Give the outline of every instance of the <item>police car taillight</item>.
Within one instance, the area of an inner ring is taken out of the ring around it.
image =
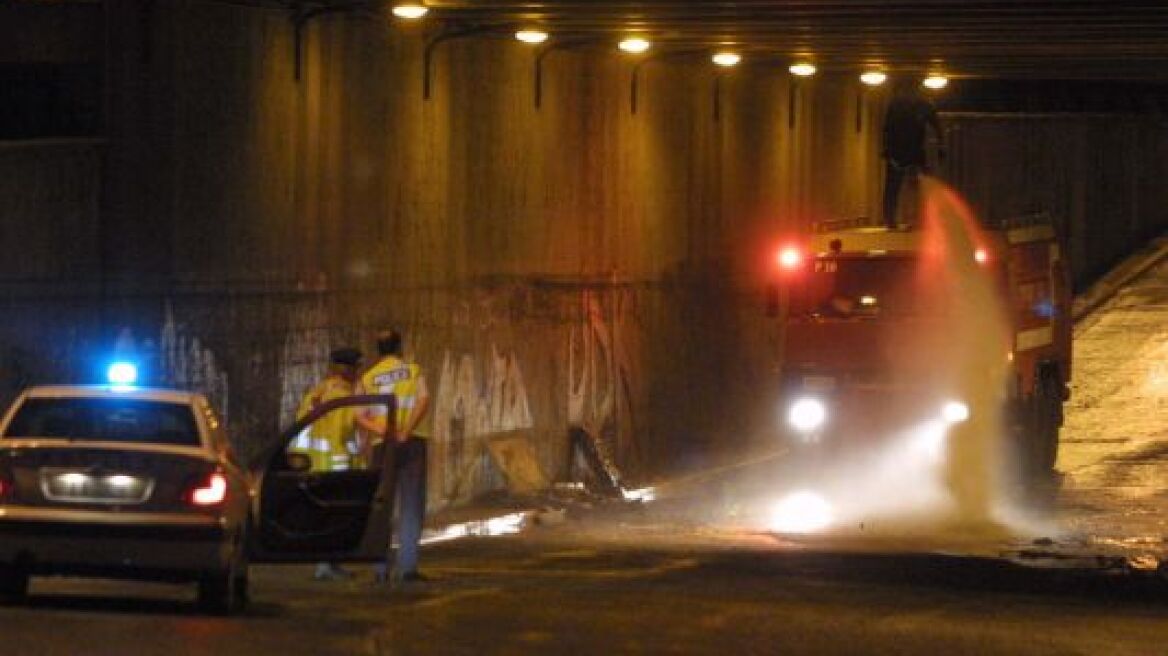
[[[2,475],[0,475],[0,501],[6,500],[13,488],[13,484],[9,479]]]
[[[228,486],[226,478],[221,473],[215,472],[210,475],[200,486],[193,489],[189,496],[189,501],[196,506],[212,506],[222,504],[226,498]]]

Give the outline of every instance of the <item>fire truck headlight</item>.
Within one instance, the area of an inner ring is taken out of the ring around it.
[[[834,519],[831,504],[823,497],[811,491],[799,491],[788,495],[779,502],[773,511],[772,522],[773,529],[780,533],[793,534],[805,534],[820,531],[831,525]]]
[[[801,432],[810,432],[822,427],[827,418],[827,410],[825,405],[817,399],[811,398],[801,398],[794,402],[789,409],[787,418],[790,425],[795,429]]]
[[[942,418],[949,424],[957,424],[966,421],[970,415],[970,409],[965,403],[958,401],[949,401],[943,405],[941,412]]]

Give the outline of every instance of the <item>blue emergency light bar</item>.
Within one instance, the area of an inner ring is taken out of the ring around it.
[[[108,367],[107,374],[107,379],[110,384],[116,386],[132,386],[138,381],[138,370],[135,364],[127,362],[115,362]]]

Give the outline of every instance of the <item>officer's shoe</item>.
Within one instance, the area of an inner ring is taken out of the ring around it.
[[[395,588],[414,583],[423,583],[431,580],[430,578],[415,570],[400,573],[395,571],[391,581],[391,586]]]
[[[319,581],[328,581],[347,580],[353,577],[351,573],[332,563],[318,563],[313,578]]]

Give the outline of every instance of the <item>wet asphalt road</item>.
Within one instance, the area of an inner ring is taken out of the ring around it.
[[[653,504],[595,508],[506,537],[476,538],[431,545],[423,551],[430,582],[394,591],[372,585],[369,568],[356,568],[352,582],[312,582],[309,567],[253,567],[253,607],[241,617],[223,618],[200,616],[188,587],[61,579],[35,580],[28,605],[0,607],[0,654],[611,654],[637,653],[882,654],[1168,654],[1168,580],[1153,571],[1125,568],[1094,554],[1119,554],[1138,567],[1154,568],[1168,551],[1168,263],[1164,262],[1128,286],[1077,330],[1074,384],[1058,467],[1064,475],[1043,521],[1054,540],[1038,544],[1002,534],[966,541],[887,533],[883,539],[780,539],[753,520],[749,500],[781,474],[784,458],[763,459],[733,475],[683,481]]]
[[[36,580],[28,606],[0,608],[0,644],[5,654],[621,654],[625,653],[990,654],[1159,654],[1168,646],[1168,586],[1161,580],[1111,572],[1021,568],[1002,561],[933,556],[810,553],[765,533],[705,529],[701,524],[675,525],[664,531],[652,512],[631,510],[529,530],[525,535],[463,540],[427,547],[424,560],[432,581],[393,591],[372,585],[369,569],[357,567],[354,581],[315,583],[306,567],[257,567],[254,571],[254,604],[246,614],[232,618],[204,617],[195,612],[192,589],[173,586],[63,580]]]

